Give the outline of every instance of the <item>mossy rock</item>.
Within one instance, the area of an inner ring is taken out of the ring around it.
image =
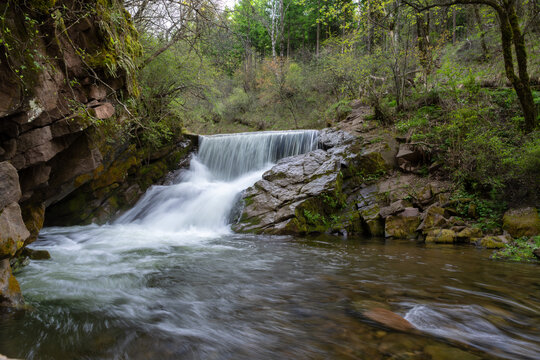
[[[429,231],[428,231],[426,235],[425,242],[427,243],[431,243],[450,244],[455,242],[456,240],[456,234],[453,230],[447,229],[433,229]]]
[[[416,231],[421,222],[421,218],[418,209],[412,208],[407,208],[401,213],[396,215],[392,215],[388,216],[385,220],[385,237],[403,238],[411,239],[416,237]]]
[[[502,241],[502,239],[496,236],[484,236],[478,243],[479,246],[489,249],[499,249],[505,247],[506,244]]]
[[[457,233],[457,241],[460,242],[470,242],[477,238],[481,238],[483,234],[482,233],[481,229],[477,228],[475,228],[467,227]]]
[[[517,209],[512,209],[506,212],[503,217],[503,229],[507,231],[512,237],[517,238],[524,236],[534,236],[540,234],[540,216],[536,208],[528,207],[529,208]]]
[[[379,213],[380,209],[379,205],[375,204],[371,204],[373,205],[358,210],[360,219],[361,219],[366,235],[378,237],[384,236],[385,230],[384,222]]]

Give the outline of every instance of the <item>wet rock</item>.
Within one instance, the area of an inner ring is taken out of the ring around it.
[[[540,248],[535,249],[533,250],[533,254],[536,258],[540,259]]]
[[[512,209],[506,212],[503,217],[503,229],[509,233],[512,237],[517,238],[524,236],[534,236],[540,234],[540,216],[537,209],[532,207],[517,209]]]
[[[12,273],[11,267],[8,259],[3,259],[5,260],[0,260],[0,307],[5,306],[11,307],[14,306],[22,305],[24,301],[21,292],[18,282]]]
[[[46,250],[37,250],[26,248],[24,248],[21,254],[22,256],[30,258],[32,260],[47,260],[51,258],[51,257],[50,253]]]
[[[385,223],[385,237],[404,238],[416,238],[416,230],[421,222],[420,214],[419,210],[415,208],[410,207],[406,208],[402,212],[396,215],[392,215],[387,217]]]
[[[456,233],[453,231],[449,229],[431,229],[433,230],[429,230],[426,234],[425,242],[428,243],[441,243],[443,244],[454,243],[456,239]]]
[[[17,251],[24,245],[24,241],[31,235],[25,226],[21,215],[21,211],[18,203],[15,202],[10,204],[0,211],[0,259],[8,258],[14,256]]]
[[[479,360],[483,358],[469,353],[454,347],[449,346],[444,344],[437,344],[435,345],[429,345],[424,348],[424,352],[430,356],[432,360]]]
[[[503,248],[506,244],[506,242],[501,238],[497,236],[486,236],[482,238],[476,243],[480,246],[489,249],[498,249]]]
[[[410,331],[415,329],[413,325],[408,321],[399,315],[387,309],[379,307],[375,307],[377,308],[372,308],[362,313],[363,316],[370,320],[371,320],[388,328],[399,331]]]

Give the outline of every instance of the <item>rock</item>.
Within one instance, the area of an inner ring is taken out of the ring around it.
[[[454,243],[456,239],[456,233],[453,231],[449,229],[431,229],[433,230],[429,230],[426,234],[425,242],[428,243]]]
[[[425,150],[418,146],[411,144],[399,144],[399,150],[396,156],[398,167],[404,171],[409,172],[414,172],[418,171],[421,165],[427,160],[428,156]]]
[[[481,238],[483,234],[482,233],[481,229],[477,228],[475,228],[467,227],[457,233],[457,241],[460,242],[467,242],[467,243],[471,241],[471,239],[477,238]]]
[[[0,211],[6,206],[11,203],[16,202],[20,199],[21,195],[21,191],[19,183],[19,177],[16,169],[9,162],[5,161],[0,163]]]
[[[540,259],[540,248],[537,248],[533,250],[533,254],[536,258]]]
[[[0,211],[0,260],[14,256],[17,251],[24,245],[24,241],[31,235],[25,226],[21,215],[21,211],[18,203],[15,202],[10,204]]]
[[[503,248],[506,244],[500,237],[496,236],[485,236],[477,242],[477,245],[484,247],[488,249],[498,249]]]
[[[401,199],[399,200],[394,202],[389,205],[389,206],[381,208],[380,212],[380,216],[384,218],[388,217],[389,215],[393,215],[403,211],[405,208],[413,206],[410,202],[406,200]]]
[[[17,150],[20,152],[24,152],[30,149],[46,143],[52,140],[52,135],[50,126],[45,126],[47,127],[38,128],[23,134],[19,137],[17,145]]]
[[[98,106],[91,109],[91,114],[97,118],[100,119],[105,119],[109,118],[113,116],[115,112],[114,106],[110,103],[105,103],[103,104]]]
[[[8,259],[3,259],[5,260],[0,260],[0,307],[5,306],[11,307],[21,305],[24,303],[19,284],[15,277],[13,276],[10,264]]]
[[[245,205],[239,224],[232,225],[235,231],[244,232],[298,233],[315,232],[323,232],[329,227],[330,223],[328,216],[335,213],[343,201],[341,191],[340,158],[322,150],[317,150],[309,153],[282,159],[270,170],[263,175],[263,179],[244,192],[243,197]]]
[[[423,220],[417,229],[419,231],[426,231],[435,228],[441,228],[446,226],[448,222],[444,216],[445,210],[438,206],[430,206],[423,215]]]
[[[530,207],[525,208],[508,210],[503,217],[503,229],[509,233],[512,237],[517,238],[524,236],[534,236],[540,234],[540,217],[536,208]]]
[[[91,84],[88,94],[88,99],[91,100],[96,100],[100,101],[106,98],[107,96],[107,89],[103,86],[101,86],[93,84],[92,86]]]
[[[47,260],[51,258],[51,257],[50,253],[46,250],[37,250],[26,248],[24,248],[21,254],[21,255],[29,258],[32,260]]]
[[[366,233],[371,236],[377,237],[384,236],[384,222],[379,213],[379,207],[376,203],[365,207],[358,210],[363,225]]]
[[[430,359],[435,360],[481,360],[482,358],[478,356],[464,351],[460,349],[443,344],[432,344],[434,345],[429,345],[424,348],[424,352],[430,356]]]
[[[338,130],[331,128],[326,128],[320,131],[318,140],[321,147],[326,150],[333,147],[345,145],[350,143],[356,140],[355,136],[347,132]]]
[[[387,309],[378,307],[367,310],[361,314],[364,316],[364,317],[388,328],[399,331],[408,331],[415,330],[414,326],[408,321],[402,317],[395,313]]]
[[[25,204],[21,210],[24,221],[26,228],[30,231],[30,236],[24,241],[24,247],[32,243],[37,239],[39,232],[43,226],[45,215],[45,207],[43,203],[37,204]]]
[[[410,207],[406,208],[402,212],[396,215],[392,215],[387,217],[385,223],[385,237],[404,238],[416,238],[416,230],[419,225],[421,220],[419,210],[415,208]]]

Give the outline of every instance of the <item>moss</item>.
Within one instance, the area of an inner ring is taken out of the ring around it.
[[[35,9],[43,13],[49,13],[51,9],[55,6],[56,2],[56,0],[29,0],[28,3],[29,4],[31,8]]]
[[[249,195],[251,196],[248,196],[243,199],[244,201],[244,205],[247,206],[248,206],[254,203],[254,195]]]

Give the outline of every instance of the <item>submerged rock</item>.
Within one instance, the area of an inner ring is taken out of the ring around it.
[[[408,331],[415,330],[415,327],[408,321],[399,315],[387,309],[379,307],[377,307],[368,310],[362,313],[364,317],[388,328],[399,331]]]

